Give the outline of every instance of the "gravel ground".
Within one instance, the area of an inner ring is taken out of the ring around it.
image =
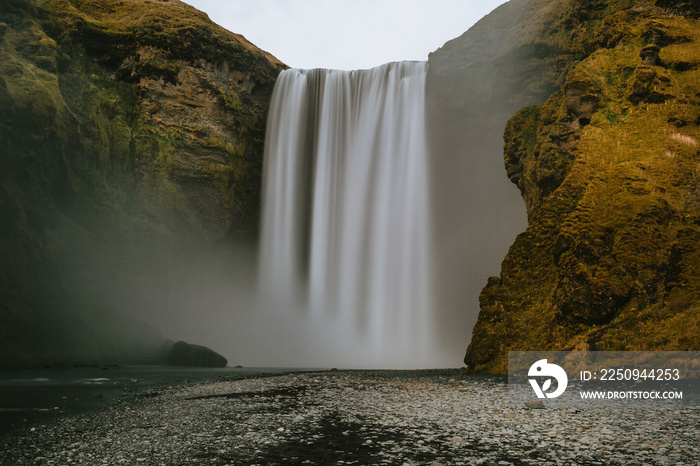
[[[502,379],[479,376],[465,376],[458,370],[435,371],[331,371],[203,383],[143,393],[129,400],[99,411],[75,415],[16,430],[0,438],[0,464],[16,465],[73,464],[179,465],[183,464],[244,465],[260,464],[379,465],[524,465],[700,465],[700,410],[619,410],[515,409],[507,407],[507,386]]]

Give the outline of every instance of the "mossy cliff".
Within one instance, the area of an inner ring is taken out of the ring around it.
[[[481,309],[465,359],[466,364],[477,371],[506,371],[508,350],[700,350],[700,63],[700,30],[697,2],[665,1],[597,1],[575,2],[552,0],[544,3],[550,19],[534,16],[520,26],[524,43],[534,45],[532,37],[542,41],[542,83],[554,84],[551,96],[543,104],[523,108],[508,122],[505,132],[505,164],[508,177],[519,187],[527,208],[528,228],[517,238],[503,262],[500,276],[490,278],[479,299]],[[547,34],[536,32],[546,26]]]
[[[94,333],[77,314],[91,314],[105,326],[111,326],[110,313],[68,298],[60,267],[97,243],[105,262],[116,258],[127,264],[133,257],[183,241],[206,243],[231,238],[254,237],[257,230],[265,118],[275,78],[284,65],[242,38],[212,23],[206,15],[177,0],[1,0],[0,5],[0,249],[0,355],[11,364],[46,353],[59,357],[63,342],[55,341],[58,328],[71,328],[74,334]]]
[[[469,336],[468,332],[476,323],[476,309],[465,311],[465,303],[476,303],[486,276],[498,273],[502,261],[517,235],[528,226],[520,193],[505,175],[503,161],[503,131],[509,119],[522,107],[542,103],[557,89],[568,64],[573,58],[564,49],[566,36],[558,31],[566,20],[561,11],[562,2],[547,0],[510,0],[485,17],[460,37],[450,41],[430,55],[426,91],[431,154],[430,167],[434,217],[432,235],[434,239],[437,312],[443,313],[438,320],[443,327],[439,331],[440,335],[454,335],[453,348],[461,348]],[[452,316],[463,315],[458,321]]]

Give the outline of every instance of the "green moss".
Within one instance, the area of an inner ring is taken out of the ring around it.
[[[603,11],[603,21],[623,34],[615,47],[605,49],[600,21],[586,23],[586,34],[574,38],[573,49],[580,48],[585,57],[570,67],[563,88],[541,106],[524,109],[511,120],[506,131],[505,161],[509,176],[520,188],[528,208],[530,227],[516,241],[503,263],[500,279],[482,292],[482,308],[465,361],[477,370],[506,371],[507,350],[695,350],[700,349],[698,299],[700,264],[700,245],[698,233],[698,179],[700,158],[699,95],[700,71],[692,64],[700,54],[700,27],[693,21],[664,15],[656,9],[625,11],[630,2],[614,2]],[[643,64],[639,51],[652,40],[663,44],[656,65]],[[556,184],[548,187],[546,181],[554,175]]]
[[[44,346],[41,336],[52,324],[86,329],[85,320],[92,318],[86,305],[71,307],[62,289],[55,264],[84,244],[103,241],[106,234],[116,257],[124,258],[112,276],[134,278],[129,264],[145,239],[164,250],[180,241],[205,242],[255,234],[258,223],[262,144],[265,116],[275,78],[283,65],[236,34],[224,30],[185,3],[138,0],[13,0],[12,5],[0,5],[0,211],[0,298],[0,366],[8,355],[59,354],[60,348]]]
[[[238,95],[229,91],[225,91],[223,95],[224,106],[229,109],[236,111],[240,111],[242,108],[242,104]]]
[[[139,76],[150,76],[161,77],[170,82],[175,83],[179,72],[182,66],[181,64],[175,61],[170,61],[150,56],[145,57],[139,57],[134,66],[133,74]]]

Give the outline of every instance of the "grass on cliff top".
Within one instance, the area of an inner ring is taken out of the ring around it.
[[[119,36],[131,36],[138,32],[152,40],[161,40],[181,42],[186,47],[196,35],[211,34],[211,39],[219,49],[242,48],[250,52],[263,54],[274,66],[285,66],[269,53],[261,50],[241,35],[231,32],[212,22],[206,14],[178,0],[35,0],[39,7],[49,12],[56,18],[62,18],[59,26],[66,31],[79,30],[80,25],[84,24],[104,34]]]

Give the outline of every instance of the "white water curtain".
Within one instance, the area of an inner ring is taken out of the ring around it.
[[[318,350],[323,351],[323,344],[337,344],[341,339],[350,346],[365,345],[368,354],[395,366],[398,356],[418,367],[430,349],[431,266],[430,262],[428,165],[425,129],[425,81],[427,66],[426,62],[400,62],[360,71],[316,70],[285,70],[279,77],[273,94],[268,123],[263,180],[263,216],[260,261],[260,282],[263,293],[280,302],[302,303],[299,319],[308,319],[318,331],[306,338],[318,338]],[[324,331],[335,336],[331,342]]]

